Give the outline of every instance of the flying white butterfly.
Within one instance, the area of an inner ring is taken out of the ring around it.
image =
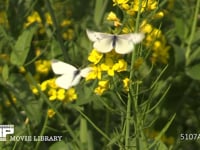
[[[88,37],[93,43],[94,41],[93,47],[98,51],[102,53],[107,53],[111,51],[113,49],[115,49],[116,53],[122,54],[126,54],[132,52],[130,51],[134,50],[134,45],[141,42],[144,38],[145,37],[143,33],[134,33],[124,34],[118,35],[105,33],[97,32],[89,30],[86,30]]]
[[[80,82],[81,78],[82,77],[86,77],[91,70],[91,68],[89,67],[85,68],[81,70],[80,70],[69,64],[65,63],[61,61],[56,60],[52,60],[51,67],[52,65],[52,69],[55,74],[60,75],[56,80],[56,84],[60,87],[65,89],[69,89],[70,87],[75,86]]]

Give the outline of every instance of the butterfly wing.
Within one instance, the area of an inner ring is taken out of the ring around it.
[[[65,63],[61,61],[56,60],[52,60],[51,67],[52,65],[52,69],[55,74],[62,75],[56,79],[56,84],[60,87],[66,89],[68,89],[73,86],[73,84],[75,73],[78,70],[75,67],[69,64]]]
[[[122,39],[118,38],[120,39],[117,39],[116,43],[115,48],[116,53],[122,54],[126,54],[131,52],[134,48],[134,46],[132,42],[128,40]]]
[[[96,50],[97,48],[97,51],[101,53],[105,53],[110,52],[113,48],[112,44],[113,42],[113,36],[112,34],[97,32],[89,30],[86,30],[86,32],[88,36],[89,39],[93,42],[94,42],[93,46]]]
[[[86,31],[88,38],[93,42],[97,42],[95,41],[101,40],[107,37],[113,35],[111,34],[105,33],[97,32],[90,30],[87,29]]]
[[[130,34],[125,34],[117,35],[118,38],[128,40],[132,42],[134,44],[140,43],[144,38],[146,36],[142,33],[128,33]]]
[[[107,37],[101,40],[97,40],[99,41],[94,42],[93,46],[98,52],[102,53],[106,53],[110,52],[113,48],[112,44],[113,42],[113,41],[112,37]]]
[[[80,72],[81,77],[84,77],[85,78],[89,73],[92,69],[91,67],[87,67],[87,68],[82,69]]]
[[[136,44],[140,42],[144,39],[144,34],[142,33],[132,33],[128,34],[116,35],[117,37],[117,39],[115,47],[115,51],[120,54],[126,54],[131,52],[134,48],[134,44]]]
[[[55,82],[57,83],[55,84],[62,88],[67,89],[68,89],[73,86],[72,82],[73,82],[74,75],[71,73],[69,74],[64,74],[57,78]]]
[[[142,33],[132,33],[131,35],[131,39],[130,39],[133,43],[134,44],[140,43],[144,38],[146,36]]]
[[[61,61],[55,60],[56,59],[52,60],[51,64],[53,72],[56,74],[73,74],[77,69],[73,66],[69,64],[65,63]]]
[[[81,76],[80,73],[75,76],[74,77],[72,82],[72,86],[76,86],[80,81],[81,80]]]

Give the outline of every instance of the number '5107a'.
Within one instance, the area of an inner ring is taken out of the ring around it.
[[[181,133],[180,136],[180,140],[199,140],[200,138],[200,134],[194,133],[183,133],[185,134]]]

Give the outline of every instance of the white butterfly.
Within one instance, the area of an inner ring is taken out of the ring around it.
[[[94,41],[93,47],[98,51],[102,53],[107,53],[111,51],[113,49],[115,49],[116,53],[122,54],[126,54],[132,52],[130,51],[134,50],[134,45],[142,41],[144,38],[145,37],[143,33],[134,33],[124,34],[118,35],[105,33],[97,32],[89,30],[86,30],[88,37],[93,43]]]
[[[82,77],[86,77],[91,70],[91,67],[83,68],[85,69],[80,70],[69,64],[65,63],[61,61],[56,60],[52,60],[51,67],[52,65],[52,69],[55,74],[60,75],[56,80],[56,84],[60,87],[65,89],[69,89],[70,87],[75,86],[80,82],[81,78]]]

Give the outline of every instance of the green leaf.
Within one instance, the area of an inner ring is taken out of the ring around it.
[[[173,43],[172,45],[174,50],[175,64],[176,68],[177,67],[181,65],[185,62],[185,50],[181,47]]]
[[[40,99],[36,99],[32,92],[28,83],[24,76],[19,74],[14,74],[14,73],[10,75],[8,81],[9,85],[8,87],[9,89],[13,94],[16,98],[18,102],[18,104],[25,112],[25,113],[30,120],[31,121],[36,125],[40,123],[42,115],[41,116],[42,106],[42,100]]]
[[[176,32],[178,36],[181,40],[185,40],[188,34],[189,30],[185,23],[186,22],[182,19],[176,18],[175,21]]]
[[[22,66],[24,63],[26,59],[31,46],[31,43],[33,36],[38,28],[38,25],[36,24],[34,24],[24,30],[20,36],[19,35],[18,39],[15,44],[14,47],[13,51],[11,53],[11,63],[12,63],[18,66]]]
[[[108,0],[96,0],[95,8],[94,13],[94,21],[97,26],[100,26],[101,22],[103,18],[103,14],[105,13],[105,10],[107,6]]]
[[[2,72],[2,76],[5,81],[8,79],[9,73],[9,68],[7,64],[6,63],[3,67]]]
[[[200,80],[200,64],[195,64],[197,65],[189,66],[185,69],[187,70],[185,70],[187,75],[193,79],[198,80]]]
[[[192,43],[195,43],[200,41],[200,35],[199,37],[200,33],[200,29],[198,29],[195,33],[193,38]]]
[[[188,65],[194,64],[196,62],[200,62],[200,47],[198,47],[198,48],[193,51],[195,52],[192,52],[187,61],[188,63]]]

